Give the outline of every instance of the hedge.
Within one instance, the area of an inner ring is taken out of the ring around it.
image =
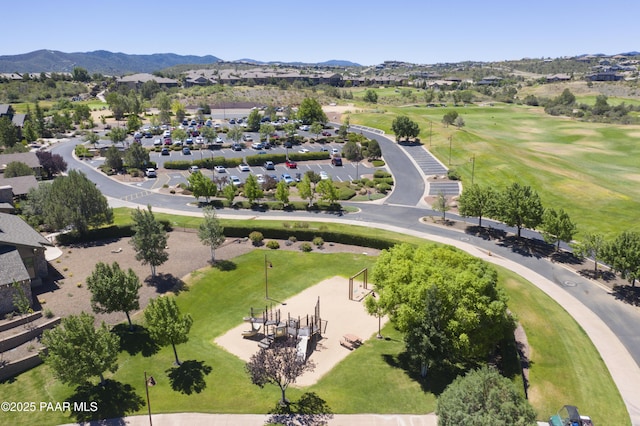
[[[133,224],[128,224],[126,225],[112,225],[100,228],[92,229],[84,234],[80,234],[73,232],[65,234],[59,234],[56,238],[59,245],[66,245],[111,239],[127,237],[134,235]],[[168,232],[172,230],[170,222],[166,220],[159,220],[165,230]]]

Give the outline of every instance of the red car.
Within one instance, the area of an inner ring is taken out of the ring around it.
[[[285,163],[286,167],[290,168],[291,169],[297,168],[297,164],[296,162],[291,160],[287,160]]]
[[[326,137],[331,136],[331,133],[328,131],[323,131],[321,134]]]

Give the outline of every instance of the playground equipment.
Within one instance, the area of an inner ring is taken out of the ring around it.
[[[359,302],[363,300],[371,291],[368,290],[368,268],[365,268],[360,271],[354,275],[349,278],[349,300],[355,300]],[[361,275],[363,276],[363,283],[361,286],[354,288],[354,279]]]
[[[327,322],[322,320],[320,316],[320,299],[318,298],[313,314],[295,318],[288,314],[286,321],[282,321],[280,310],[266,307],[264,311],[260,315],[256,315],[253,308],[250,309],[250,316],[242,318],[244,321],[252,323],[252,331],[257,328],[256,333],[252,334],[244,334],[250,332],[243,332],[243,337],[254,337],[263,326],[264,338],[257,343],[262,348],[269,348],[276,339],[287,337],[295,339],[299,359],[307,360],[310,344],[316,341],[326,330]]]
[[[577,407],[570,405],[564,405],[557,414],[553,415],[549,420],[549,426],[594,426],[590,418],[590,417],[579,414]]]

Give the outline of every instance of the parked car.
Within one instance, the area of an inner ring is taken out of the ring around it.
[[[218,165],[216,166],[214,166],[214,168],[215,172],[220,173],[226,173],[226,168],[224,166]]]
[[[297,164],[296,162],[291,160],[287,160],[285,163],[286,167],[292,169],[297,168]]]
[[[236,176],[232,176],[231,175],[230,180],[232,184],[232,185],[237,186],[241,184],[241,180]]]
[[[309,149],[305,148],[300,149],[298,152],[301,153],[308,153],[309,151]]]
[[[284,147],[290,149],[292,148],[293,144],[291,141],[287,141],[284,143]]]
[[[190,173],[194,173],[199,172],[199,167],[197,165],[193,165],[189,167],[189,171]]]
[[[193,138],[190,137],[185,140],[185,144],[189,145],[193,145],[194,141]]]
[[[238,167],[241,172],[251,172],[250,167],[249,165],[245,163],[241,163]]]
[[[328,180],[329,178],[329,176],[326,171],[322,170],[324,171],[320,171],[319,175],[320,175],[321,180]]]
[[[264,175],[260,174],[256,174],[256,179],[259,184],[264,184],[265,182],[265,180]]]
[[[271,161],[266,161],[264,164],[264,168],[267,170],[275,170],[275,164]]]
[[[334,156],[331,160],[331,164],[334,166],[341,166],[343,165],[342,160],[343,159],[339,156]]]
[[[243,140],[246,142],[251,142],[253,141],[253,137],[249,134],[244,134],[243,136]]]
[[[327,152],[330,150],[327,147],[323,146],[322,145],[319,149],[320,152]]]
[[[340,150],[336,148],[332,148],[331,151],[331,155],[333,156],[338,155],[340,154]]]
[[[217,138],[216,136],[215,143],[217,144],[221,144],[223,143],[223,139],[222,138],[218,136]]]
[[[170,155],[170,152],[168,148],[167,147],[163,147],[161,151],[161,155],[166,156]]]
[[[242,146],[240,144],[236,143],[232,145],[232,149],[235,151],[240,151],[242,150]]]
[[[258,150],[264,149],[264,144],[260,142],[257,142],[252,144],[252,148]]]
[[[323,131],[321,134],[326,137],[331,136],[331,133],[328,131]]]
[[[188,147],[184,147],[182,150],[182,154],[185,155],[191,155],[191,151]]]
[[[303,131],[308,131],[310,130],[310,126],[306,125],[303,125],[298,128]]]
[[[153,168],[147,168],[145,172],[146,176],[150,178],[156,178],[157,176],[156,170]]]
[[[294,179],[288,174],[282,174],[281,179],[285,181],[285,183],[290,184],[294,182]]]
[[[162,140],[159,138],[158,138],[154,140],[153,145],[156,146],[161,146],[162,144]]]

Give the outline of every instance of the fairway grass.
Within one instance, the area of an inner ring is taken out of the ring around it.
[[[131,334],[122,331],[123,347],[117,372],[106,377],[130,387],[129,400],[144,397],[144,371],[153,376],[158,384],[149,390],[153,412],[265,413],[274,408],[280,394],[276,386],[259,387],[252,385],[244,369],[244,362],[215,344],[213,339],[239,324],[252,306],[258,309],[264,306],[264,253],[274,267],[269,269],[269,296],[283,301],[320,281],[336,275],[347,277],[365,267],[372,267],[375,257],[345,253],[330,254],[256,250],[224,263],[224,270],[208,268],[198,271],[187,279],[188,287],[176,297],[181,310],[195,318],[188,343],[177,346],[178,357],[188,369],[189,380],[173,382],[167,376],[172,372],[174,356],[170,346],[153,352],[141,331]],[[510,307],[524,326],[532,348],[530,399],[542,421],[565,403],[588,408],[596,424],[629,424],[624,405],[599,355],[584,333],[560,306],[539,290],[512,273],[500,269],[500,283],[510,295]],[[302,389],[290,388],[286,395],[294,402],[305,392],[315,392],[335,413],[401,413],[420,414],[434,412],[437,395],[445,385],[439,377],[432,375],[421,381],[408,366],[402,337],[390,324],[381,330],[386,339],[370,339],[315,384]],[[0,395],[4,400],[69,401],[75,390],[56,382],[47,366],[42,366],[31,370],[0,386]],[[56,424],[72,421],[65,414],[37,412],[12,416],[12,424]],[[127,414],[146,414],[146,405],[140,405]],[[142,314],[136,314],[133,321],[142,324]],[[514,383],[523,383],[516,375]]]
[[[419,124],[421,132],[419,137],[425,146],[445,164],[449,163],[449,150],[451,142],[451,167],[462,175],[463,185],[471,183],[472,165],[471,158],[475,158],[474,183],[503,189],[515,182],[532,187],[538,192],[545,207],[564,208],[578,226],[578,239],[584,232],[601,232],[610,236],[625,230],[640,230],[637,218],[640,196],[640,176],[637,159],[640,155],[640,146],[637,142],[640,132],[640,126],[582,122],[562,117],[555,117],[545,114],[542,107],[495,103],[494,106],[477,106],[437,108],[415,107],[385,107],[385,113],[362,112],[349,115],[351,123],[380,128],[393,136],[390,130],[393,119],[400,115],[406,115]],[[457,111],[466,124],[461,130],[453,126],[445,127],[441,122],[444,114],[453,110]]]

